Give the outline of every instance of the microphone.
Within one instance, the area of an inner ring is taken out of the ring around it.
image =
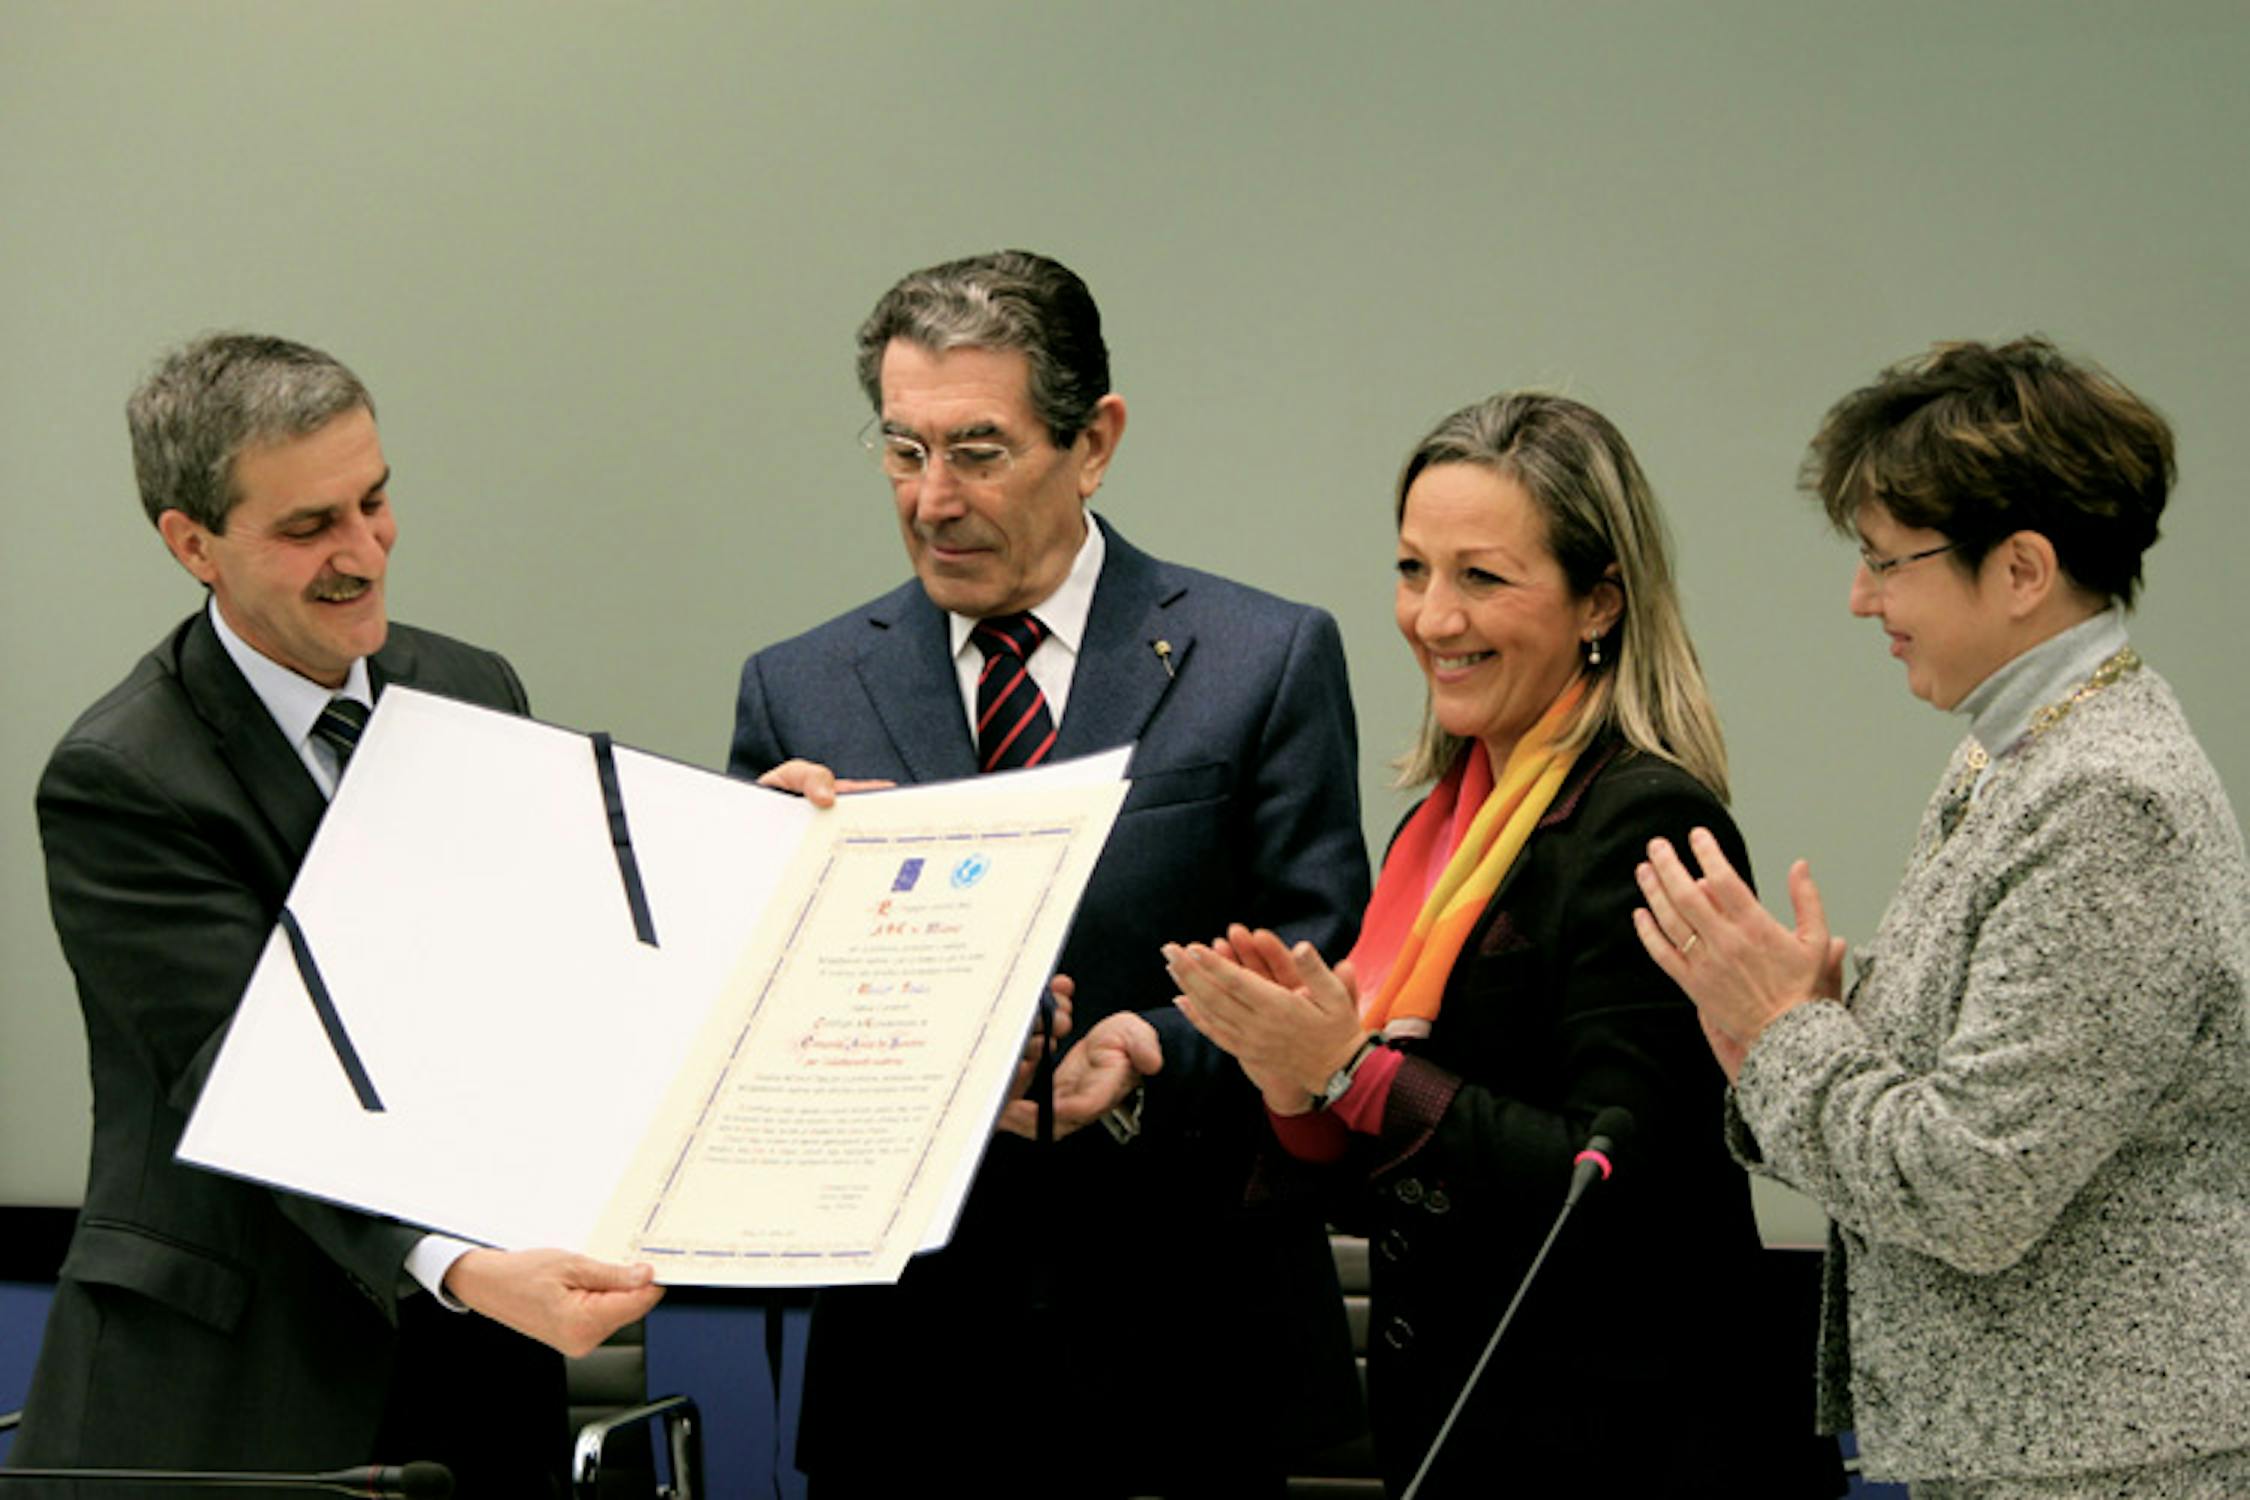
[[[1622,1153],[1630,1144],[1637,1124],[1631,1111],[1613,1106],[1596,1113],[1587,1142],[1574,1159],[1574,1173],[1565,1201],[1565,1212],[1575,1205],[1597,1176],[1605,1182],[1613,1173],[1612,1153]]]
[[[184,1487],[219,1486],[338,1493],[366,1500],[449,1500],[454,1491],[453,1473],[443,1464],[420,1460],[402,1465],[370,1465],[319,1473],[198,1471],[94,1468],[0,1468],[0,1483],[11,1479],[56,1480],[93,1484],[120,1482],[152,1487]]]
[[[1489,1363],[1577,1202],[1596,1179],[1606,1181],[1615,1172],[1611,1157],[1629,1144],[1637,1123],[1629,1110],[1612,1105],[1596,1113],[1585,1144],[1575,1156],[1573,1176],[1563,1206],[1445,1420],[1400,1499],[1414,1500]]]
[[[353,1495],[367,1497],[371,1500],[450,1500],[454,1489],[453,1474],[444,1464],[428,1461],[416,1461],[400,1465],[382,1466],[370,1465],[316,1476],[316,1483]]]

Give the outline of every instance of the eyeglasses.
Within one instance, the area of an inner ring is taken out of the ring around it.
[[[1877,584],[1881,584],[1898,569],[1908,564],[1943,554],[1955,550],[1959,543],[1950,543],[1895,557],[1882,557],[1863,546],[1859,551],[1861,564]]]
[[[873,421],[861,431],[861,445],[875,456],[885,475],[897,483],[924,478],[931,464],[933,450],[918,439],[883,430]],[[987,484],[1002,480],[1013,468],[1017,455],[1011,448],[994,440],[951,443],[936,451],[955,479],[964,484]]]

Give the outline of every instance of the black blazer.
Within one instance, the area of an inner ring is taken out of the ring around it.
[[[53,916],[83,1007],[95,1101],[88,1184],[11,1461],[20,1466],[96,1465],[311,1468],[435,1458],[495,1494],[538,1493],[560,1465],[565,1437],[559,1359],[477,1316],[448,1314],[425,1293],[401,1298],[404,1259],[420,1230],[175,1163],[176,1144],[326,802],[199,610],[74,724],[48,762],[36,796]],[[502,657],[397,624],[369,668],[377,692],[396,682],[519,713],[527,707],[522,685]],[[488,1441],[443,1432],[444,1412],[468,1405],[491,1427]],[[413,1452],[376,1452],[382,1441],[438,1445]]]
[[[1080,907],[1059,966],[1077,980],[1077,1029],[1121,1008],[1150,1012],[1164,1041],[1165,1070],[1150,1081],[1143,1138],[1122,1149],[1093,1127],[1047,1153],[1011,1136],[995,1139],[952,1244],[914,1263],[900,1286],[824,1293],[814,1317],[799,1460],[819,1481],[891,1470],[970,1473],[986,1492],[1118,1491],[1147,1479],[1274,1463],[1276,1453],[1357,1430],[1357,1385],[1321,1224],[1309,1207],[1246,1216],[1241,1193],[1264,1119],[1242,1073],[1173,1012],[1159,944],[1215,936],[1230,919],[1265,924],[1334,952],[1349,944],[1368,889],[1356,790],[1356,737],[1339,634],[1326,613],[1146,556],[1105,525],[1107,551],[1054,754],[1066,758],[1136,741],[1132,789]],[[976,774],[944,614],[915,582],[750,659],[743,669],[730,771],[752,777],[791,756],[823,761],[842,775],[924,782]]]
[[[1681,843],[1694,825],[1712,829],[1738,870],[1750,865],[1730,816],[1714,795],[1672,763],[1601,740],[1584,753],[1462,949],[1429,1038],[1408,1044],[1377,1139],[1358,1138],[1331,1203],[1339,1222],[1370,1235],[1373,1291],[1368,1384],[1379,1456],[1393,1494],[1411,1477],[1553,1222],[1594,1114],[1611,1105],[1632,1110],[1637,1127],[1612,1180],[1592,1188],[1546,1263],[1423,1493],[1430,1497],[1522,1491],[1590,1496],[1699,1493],[1816,1495],[1838,1492],[1804,1473],[1811,1409],[1810,1362],[1749,1311],[1771,1296],[1745,1178],[1727,1156],[1720,1129],[1724,1083],[1687,999],[1647,958],[1632,927],[1635,867],[1653,836]]]

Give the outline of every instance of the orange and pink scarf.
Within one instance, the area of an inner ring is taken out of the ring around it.
[[[1384,862],[1351,957],[1362,989],[1362,1023],[1393,1037],[1428,1035],[1456,959],[1476,923],[1557,794],[1577,756],[1559,750],[1556,737],[1584,696],[1584,680],[1577,678],[1519,740],[1495,780],[1489,754],[1472,742],[1402,828]]]

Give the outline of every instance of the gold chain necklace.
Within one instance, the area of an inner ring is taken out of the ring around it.
[[[2066,697],[2044,707],[2034,716],[2026,730],[2001,752],[2002,758],[2018,753],[2069,715],[2076,707],[2110,687],[2144,664],[2132,646],[2125,646],[2102,662],[2088,679]],[[1971,777],[1979,775],[1993,761],[1982,745],[1972,741],[1966,760],[1965,773]]]

